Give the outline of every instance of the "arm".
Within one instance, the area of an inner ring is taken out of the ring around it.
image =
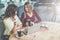
[[[17,26],[18,28],[22,28],[22,23],[16,14],[15,18],[17,22]]]
[[[20,18],[24,27],[25,24],[26,14],[24,13],[22,13],[21,18]]]
[[[20,18],[23,24],[24,20],[24,13],[22,13],[21,18]]]
[[[22,24],[17,15],[15,15],[15,19],[17,20],[14,20],[14,25],[13,30],[12,30],[14,34],[17,34],[17,30],[21,29],[22,28]]]
[[[10,34],[11,33],[16,34],[18,32],[16,31],[17,25],[14,25],[14,21],[13,23],[9,17],[8,19],[4,19],[3,22],[5,26],[6,29],[4,30],[7,31],[3,34]],[[20,26],[17,28],[22,28],[22,24],[18,17],[16,15],[15,17],[17,21],[17,24]]]
[[[34,11],[35,17],[36,15],[37,21],[35,23],[41,22],[41,19],[38,14]]]

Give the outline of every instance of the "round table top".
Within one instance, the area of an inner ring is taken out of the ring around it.
[[[49,28],[50,29],[44,32],[39,32],[41,31],[27,35],[22,36],[21,38],[17,38],[12,34],[9,39],[10,40],[60,40],[60,23],[52,22],[41,22],[40,25],[43,24],[47,25]],[[32,31],[33,31],[33,30],[32,29]]]

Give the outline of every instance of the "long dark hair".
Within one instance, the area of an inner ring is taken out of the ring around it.
[[[4,18],[14,17],[15,15],[15,11],[19,10],[18,9],[18,7],[16,5],[12,4],[8,5],[8,7],[6,9],[5,13]]]

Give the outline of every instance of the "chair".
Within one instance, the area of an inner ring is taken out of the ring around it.
[[[2,36],[4,32],[5,29],[2,21],[2,17],[0,17],[0,40],[2,40]]]

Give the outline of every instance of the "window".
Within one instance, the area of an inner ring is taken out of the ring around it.
[[[19,0],[16,0],[16,2],[19,2]]]

